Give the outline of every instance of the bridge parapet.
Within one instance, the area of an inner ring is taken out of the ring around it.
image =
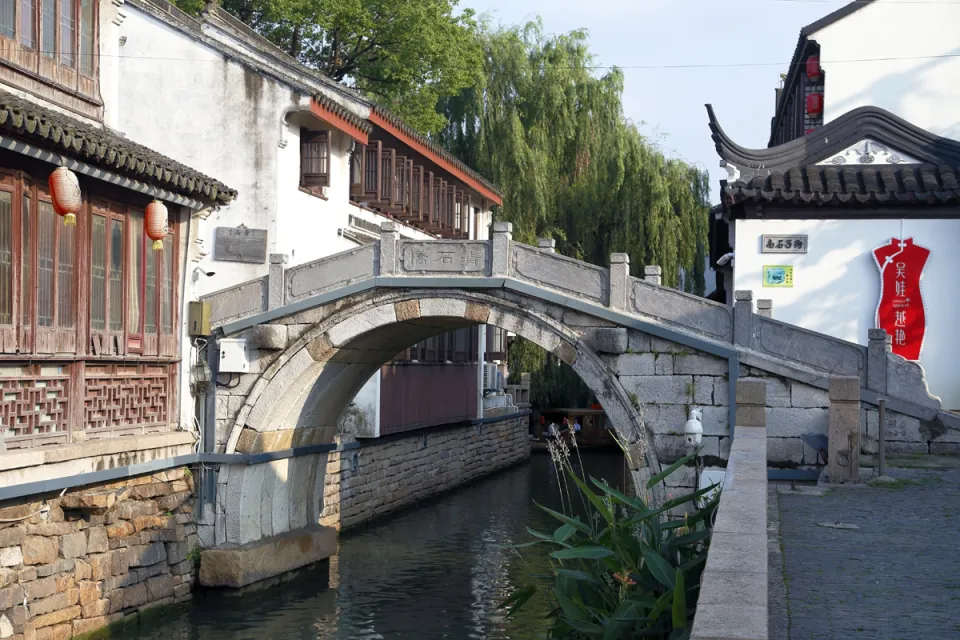
[[[539,248],[512,241],[512,224],[495,222],[489,241],[452,240],[421,241],[400,239],[393,222],[383,223],[380,241],[286,269],[280,256],[271,256],[270,274],[203,297],[212,304],[212,323],[216,328],[293,304],[302,307],[314,298],[328,302],[353,293],[354,285],[397,287],[398,279],[411,278],[411,287],[497,289],[509,282],[526,284],[553,295],[640,318],[671,331],[680,331],[695,340],[705,339],[720,348],[732,346],[739,352],[743,363],[826,389],[829,375],[858,375],[864,389],[914,404],[925,410],[939,411],[939,399],[928,394],[921,366],[893,355],[878,337],[867,347],[794,326],[754,312],[752,291],[738,291],[732,307],[661,285],[661,269],[656,266],[645,266],[645,279],[630,277],[629,255],[612,253],[610,269],[556,254],[552,242],[542,242]]]

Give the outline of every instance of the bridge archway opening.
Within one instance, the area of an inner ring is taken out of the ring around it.
[[[645,427],[639,411],[617,377],[574,328],[563,322],[565,308],[498,291],[457,290],[374,290],[335,305],[305,311],[284,320],[293,339],[252,388],[232,428],[226,447],[227,453],[256,451],[258,439],[275,438],[278,432],[295,431],[292,442],[308,443],[333,442],[341,415],[371,376],[399,353],[420,341],[450,330],[480,325],[496,326],[530,341],[572,368],[601,404],[610,422],[628,441],[635,485],[659,470],[652,435]]]

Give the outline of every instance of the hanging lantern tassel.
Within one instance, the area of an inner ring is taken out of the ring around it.
[[[167,209],[163,203],[158,200],[154,200],[146,207],[146,232],[149,238],[153,240],[152,248],[160,251],[163,247],[163,241],[167,234],[167,226],[168,214]]]
[[[69,169],[61,166],[53,171],[50,175],[48,183],[55,212],[64,218],[64,225],[76,225],[76,215],[80,212],[82,204],[82,196],[77,176]]]

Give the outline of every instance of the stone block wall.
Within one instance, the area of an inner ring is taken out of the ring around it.
[[[767,384],[767,420],[768,462],[771,466],[789,468],[811,468],[824,465],[823,457],[800,438],[807,434],[828,435],[829,400],[827,390],[786,379],[752,367],[740,365],[740,379],[764,379]],[[917,453],[950,454],[960,453],[960,432],[950,428],[938,419],[924,420],[893,411],[887,408],[886,450],[891,453]],[[878,452],[879,419],[877,406],[861,403],[860,417],[861,425],[861,454],[874,454]]]
[[[529,457],[528,416],[515,416],[496,422],[411,433],[360,442],[360,448],[331,452],[328,456],[323,509],[319,524],[345,530],[397,509],[454,488],[465,483],[517,463]]]
[[[728,359],[692,351],[684,346],[637,331],[623,328],[590,328],[583,331],[583,340],[598,352],[617,377],[634,404],[639,407],[648,430],[652,432],[658,458],[664,464],[669,464],[690,452],[683,435],[683,429],[691,408],[702,409],[703,453],[709,463],[726,459],[730,448]]]
[[[188,600],[194,580],[194,562],[191,552],[198,544],[192,520],[194,487],[192,478],[183,468],[134,478],[119,483],[83,488],[43,502],[0,505],[0,638],[48,640],[66,638],[91,632],[115,622],[127,622],[146,608]]]

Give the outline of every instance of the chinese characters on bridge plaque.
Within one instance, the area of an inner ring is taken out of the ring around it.
[[[923,270],[930,253],[928,249],[915,244],[912,238],[900,239],[893,237],[889,243],[875,249],[873,254],[881,276],[881,289],[876,318],[876,326],[883,329],[892,337],[892,351],[908,360],[918,361],[922,349],[925,332],[925,312],[920,285]]]

